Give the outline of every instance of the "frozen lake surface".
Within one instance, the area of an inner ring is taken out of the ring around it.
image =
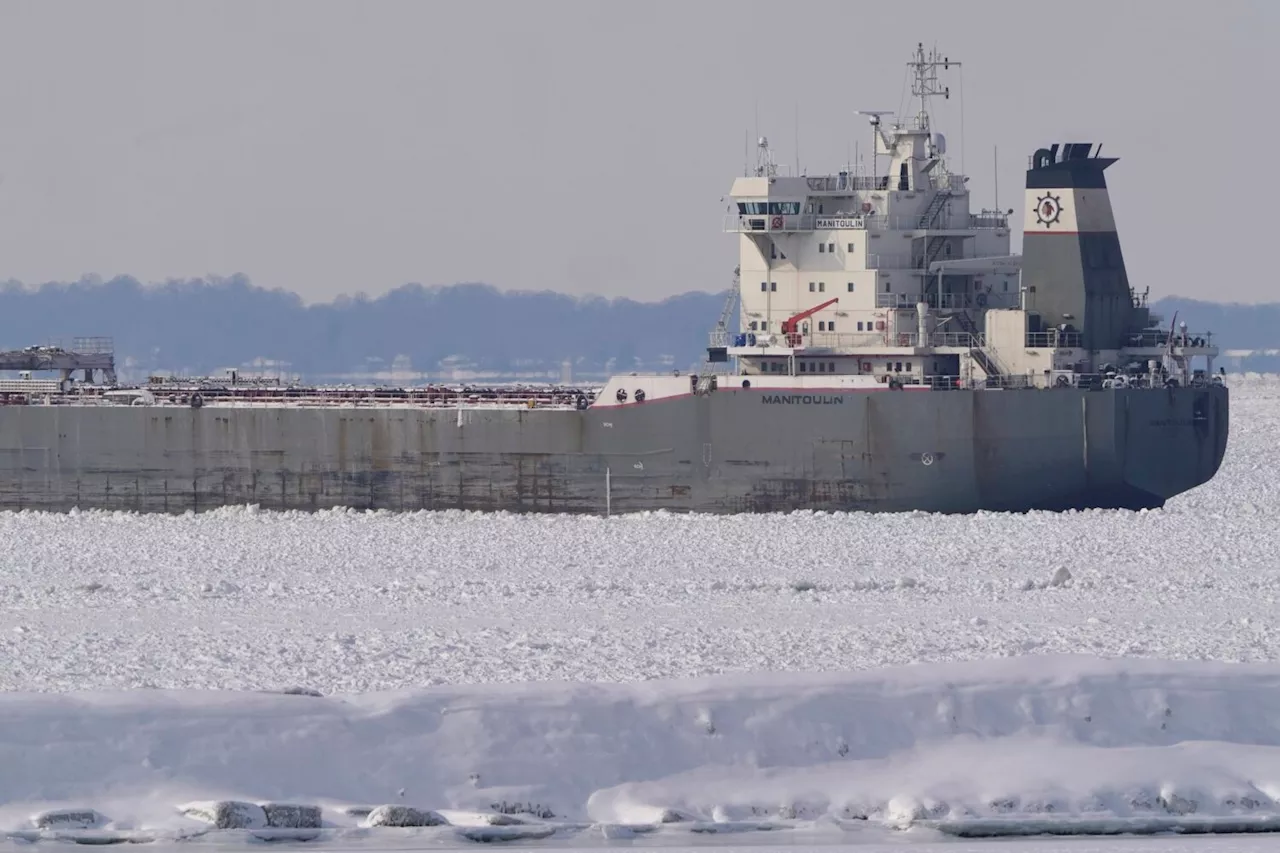
[[[297,683],[328,693],[459,683],[544,680],[619,681],[767,670],[854,670],[894,664],[1048,653],[1249,661],[1273,660],[1279,650],[1276,617],[1280,555],[1280,380],[1234,381],[1232,431],[1225,465],[1215,480],[1156,511],[950,517],[919,515],[632,516],[609,519],[438,514],[277,514],[238,509],[193,517],[3,514],[0,525],[0,689],[53,691],[134,687],[271,688]]]
[[[1012,853],[1275,853],[1280,850],[1280,836],[1262,836],[1126,838],[1019,839],[1012,842],[970,841],[911,841],[871,842],[853,845],[859,853],[897,853],[907,847],[911,853],[992,853],[997,850]],[[848,842],[797,841],[780,843],[776,838],[754,843],[707,841],[694,845],[627,845],[629,850],[659,850],[663,853],[763,853],[785,850],[789,853],[828,853],[836,843],[847,846]],[[177,845],[147,845],[146,853],[261,853],[262,846],[212,842],[188,842]],[[328,843],[324,847],[325,853],[371,853],[375,851],[409,852],[455,849],[475,849],[411,843],[399,844],[383,841],[375,844]],[[568,851],[583,853],[600,850],[617,851],[617,847],[598,847],[587,844],[528,843],[515,846],[503,846],[503,850]],[[315,849],[315,844],[276,842],[270,849],[294,851]],[[7,845],[0,840],[0,853],[30,849],[29,845]]]
[[[151,846],[245,850],[244,839],[209,831],[210,800],[228,801],[256,830],[294,803],[320,809],[326,850],[444,849],[507,831],[521,849],[830,847],[943,847],[954,853],[1002,843],[1038,853],[1135,850],[1280,851],[1272,836],[940,841],[936,828],[1280,827],[1280,654],[1276,617],[1280,556],[1280,379],[1234,381],[1232,437],[1220,476],[1160,511],[968,516],[862,515],[557,517],[467,514],[265,513],[246,508],[182,517],[96,513],[0,515],[0,853],[58,819],[80,821],[84,832],[155,838]],[[407,833],[363,825],[376,806],[412,806],[438,824]]]

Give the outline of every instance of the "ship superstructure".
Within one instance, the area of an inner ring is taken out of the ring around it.
[[[1217,350],[1208,336],[1155,328],[1146,307],[1146,292],[1138,294],[1127,279],[1103,172],[1114,160],[1099,157],[1101,145],[1069,144],[1036,151],[1029,166],[1025,203],[1023,256],[1010,255],[1010,211],[972,208],[968,178],[950,169],[945,138],[931,126],[930,100],[950,95],[938,75],[960,64],[920,46],[908,65],[917,112],[896,119],[883,112],[868,112],[875,147],[869,174],[856,163],[832,175],[780,176],[766,138],[759,139],[755,171],[734,181],[726,230],[740,235],[740,330],[727,347],[712,346],[710,360],[736,359],[738,372],[759,382],[854,387],[872,382],[894,388],[1061,387],[1078,385],[1207,381]],[[1198,355],[1206,360],[1198,371],[1190,363]]]

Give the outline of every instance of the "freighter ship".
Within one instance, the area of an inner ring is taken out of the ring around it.
[[[904,118],[867,112],[875,149],[870,169],[857,165],[823,176],[780,174],[766,139],[758,140],[756,164],[733,182],[726,229],[741,243],[733,296],[713,334],[703,367],[688,374],[615,375],[600,388],[462,389],[444,387],[337,389],[269,385],[235,378],[124,387],[116,383],[109,347],[90,341],[66,351],[27,350],[0,355],[0,367],[62,370],[60,380],[8,379],[0,388],[0,510],[93,508],[172,513],[251,503],[270,509],[354,508],[593,513],[635,512],[922,511],[950,512],[1152,508],[1213,478],[1224,456],[1229,426],[1228,390],[1213,369],[1213,339],[1151,315],[1146,299],[1128,280],[1104,173],[1115,162],[1092,143],[1053,144],[1032,153],[1026,174],[1022,255],[1010,255],[1011,210],[973,210],[967,178],[949,169],[944,137],[930,126],[930,98],[949,95],[939,76],[959,63],[918,46],[908,66],[918,110]]]

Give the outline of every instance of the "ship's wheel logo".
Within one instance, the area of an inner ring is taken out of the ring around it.
[[[1058,222],[1061,212],[1060,197],[1048,194],[1038,198],[1036,210],[1037,223],[1043,225],[1047,228]]]

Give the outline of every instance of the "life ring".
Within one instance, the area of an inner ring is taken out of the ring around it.
[[[190,401],[190,406],[197,409],[202,407],[203,403],[202,397],[198,393],[191,396]]]
[[[1061,375],[1056,378],[1055,382],[1055,386],[1061,388],[1065,388],[1070,386],[1070,380],[1065,376]]]
[[[589,403],[585,395],[580,395],[576,398],[575,405],[578,411],[587,410]]]
[[[875,326],[877,331],[883,331],[885,328],[885,324],[882,320],[876,322]]]
[[[980,307],[984,307],[987,303],[987,297],[986,293],[978,293],[975,298],[976,304]]]
[[[783,218],[780,216],[774,216],[771,221],[771,228],[775,230],[779,230],[783,228]]]
[[[902,390],[903,386],[902,382],[896,378],[890,378],[888,383],[890,390]]]
[[[644,401],[646,396],[643,389],[637,389],[634,394],[635,402],[640,403]]]
[[[625,389],[620,389],[615,393],[616,400],[620,403],[624,403],[628,399],[628,395]]]

